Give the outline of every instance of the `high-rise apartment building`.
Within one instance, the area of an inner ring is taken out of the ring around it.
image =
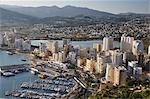
[[[126,86],[124,85],[126,85],[126,81],[127,75],[126,68],[122,66],[117,66],[119,67],[115,67],[114,70],[114,85]]]
[[[148,54],[150,54],[150,46],[149,44],[148,50]]]
[[[122,86],[126,85],[126,79],[127,75],[126,68],[125,67],[112,64],[107,64],[106,72],[105,76],[106,80],[107,81],[111,83],[113,83],[113,85],[117,85]]]
[[[123,61],[123,53],[118,50],[114,50],[112,53],[112,64],[117,65],[122,65]]]
[[[134,39],[133,37],[127,37],[123,35],[121,38],[120,47],[121,50],[127,52],[132,52],[132,46]]]
[[[134,55],[138,55],[139,53],[143,53],[144,51],[144,46],[142,41],[140,40],[135,40],[134,39],[132,48],[132,52]]]
[[[46,48],[46,43],[39,43],[39,49],[40,53],[41,53],[45,52]]]
[[[0,48],[3,44],[3,36],[0,32]]]
[[[104,37],[103,40],[103,46],[102,50],[105,51],[112,49],[113,49],[113,38],[111,37]]]
[[[57,53],[59,50],[58,45],[58,41],[49,41],[47,45],[47,49],[53,53]]]
[[[114,68],[115,68],[113,64],[107,64],[105,77],[106,79],[106,81],[113,83],[114,79]]]
[[[101,74],[105,72],[107,66],[106,63],[110,63],[111,61],[111,60],[110,56],[103,56],[99,54],[97,54],[97,58],[96,67],[95,66],[96,70],[95,68],[96,73],[100,73]]]

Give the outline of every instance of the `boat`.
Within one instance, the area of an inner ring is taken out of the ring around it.
[[[13,94],[14,97],[19,97],[21,94],[19,92],[15,92],[17,93]]]
[[[15,53],[7,51],[6,53],[9,55],[13,55]]]
[[[4,71],[3,76],[8,77],[16,75],[15,74],[11,72],[5,72]]]
[[[20,98],[25,98],[26,96],[25,92],[24,94],[23,92],[20,96]]]
[[[34,74],[34,75],[38,73],[38,70],[34,68],[32,68],[30,69],[32,74]]]
[[[9,91],[6,91],[5,94],[5,96],[9,96],[10,95]]]
[[[16,70],[15,69],[14,73],[17,74],[21,72],[22,71]]]
[[[46,75],[42,74],[38,74],[38,77],[42,79],[45,79],[46,77]]]
[[[35,76],[36,72],[32,70],[30,71],[32,75],[33,73]]]
[[[28,61],[26,59],[22,59],[22,61]]]

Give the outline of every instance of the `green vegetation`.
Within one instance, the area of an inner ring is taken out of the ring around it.
[[[111,98],[112,99],[117,98],[121,99],[119,98],[124,99],[138,99],[136,98],[141,99],[150,99],[150,83],[148,79],[141,80],[137,80],[129,79],[127,81],[127,86],[121,87],[115,87],[115,86],[112,88],[110,88],[106,87],[106,89],[99,92],[94,93],[88,98],[91,99],[107,99]]]
[[[148,51],[148,47],[150,44],[150,38],[146,38],[142,39],[142,40],[144,44],[144,48],[146,51],[147,52]]]
[[[128,89],[130,88],[124,87],[115,87],[112,89],[107,89],[100,92],[97,92],[93,94],[88,98],[91,99],[107,99],[111,98],[112,99],[116,98],[127,99],[137,99],[135,98],[142,99],[150,99],[150,90],[144,90],[140,92],[135,92]]]

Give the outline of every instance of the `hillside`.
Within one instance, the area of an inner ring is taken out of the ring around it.
[[[67,6],[60,8],[56,6],[52,6],[50,7],[46,6],[34,7],[28,7],[16,6],[4,5],[0,5],[0,7],[4,8],[5,9],[13,11],[27,15],[29,15],[35,17],[42,18],[49,17],[60,16],[67,17],[71,17],[79,15],[92,16],[102,17],[103,16],[116,16],[113,14],[109,13],[100,11],[87,8],[82,7],[68,6]]]

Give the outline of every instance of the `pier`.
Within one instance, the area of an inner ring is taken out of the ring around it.
[[[26,64],[22,64],[8,65],[0,66],[0,73],[2,73],[6,71],[8,71],[15,70],[29,68],[27,67],[31,64],[27,63]]]
[[[11,51],[9,52],[14,51],[15,51],[15,48],[2,47],[0,47],[0,50],[7,51]]]

